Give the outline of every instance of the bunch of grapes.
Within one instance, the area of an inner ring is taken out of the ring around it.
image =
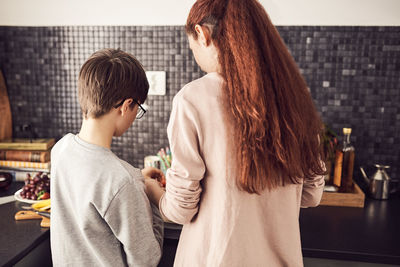
[[[29,173],[25,179],[25,184],[20,194],[22,198],[26,199],[35,200],[39,200],[46,199],[50,198],[50,179],[47,174],[45,174],[41,172],[38,172],[33,178]]]

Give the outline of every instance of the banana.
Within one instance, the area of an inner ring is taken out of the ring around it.
[[[46,199],[36,203],[31,206],[34,210],[43,211],[50,209],[51,205],[51,203],[50,199]]]

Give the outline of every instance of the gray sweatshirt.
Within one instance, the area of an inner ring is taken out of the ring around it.
[[[108,149],[85,142],[77,136],[72,134],[66,134],[53,148],[51,154],[52,165],[51,176],[51,242],[52,258],[54,266],[157,266],[162,252],[163,230],[163,223],[157,208],[150,204],[145,192],[144,179],[140,171],[119,158]]]

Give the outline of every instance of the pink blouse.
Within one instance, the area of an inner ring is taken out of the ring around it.
[[[293,184],[270,191],[265,190],[259,195],[238,190],[233,177],[227,177],[226,164],[228,147],[223,119],[223,108],[221,102],[221,93],[222,77],[216,73],[211,73],[184,86],[174,98],[172,111],[168,127],[168,133],[173,159],[172,165],[166,175],[166,192],[160,200],[159,207],[161,212],[166,218],[183,226],[176,254],[174,266],[211,266],[303,266],[299,226],[299,207],[309,207],[318,205],[322,195],[324,183],[323,176],[305,179],[304,184]]]

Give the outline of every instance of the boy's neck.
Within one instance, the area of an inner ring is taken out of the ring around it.
[[[114,135],[115,127],[113,127],[113,121],[109,113],[99,118],[94,119],[94,118],[83,119],[82,125],[79,134],[79,138],[89,143],[101,146],[110,149],[113,135]]]

